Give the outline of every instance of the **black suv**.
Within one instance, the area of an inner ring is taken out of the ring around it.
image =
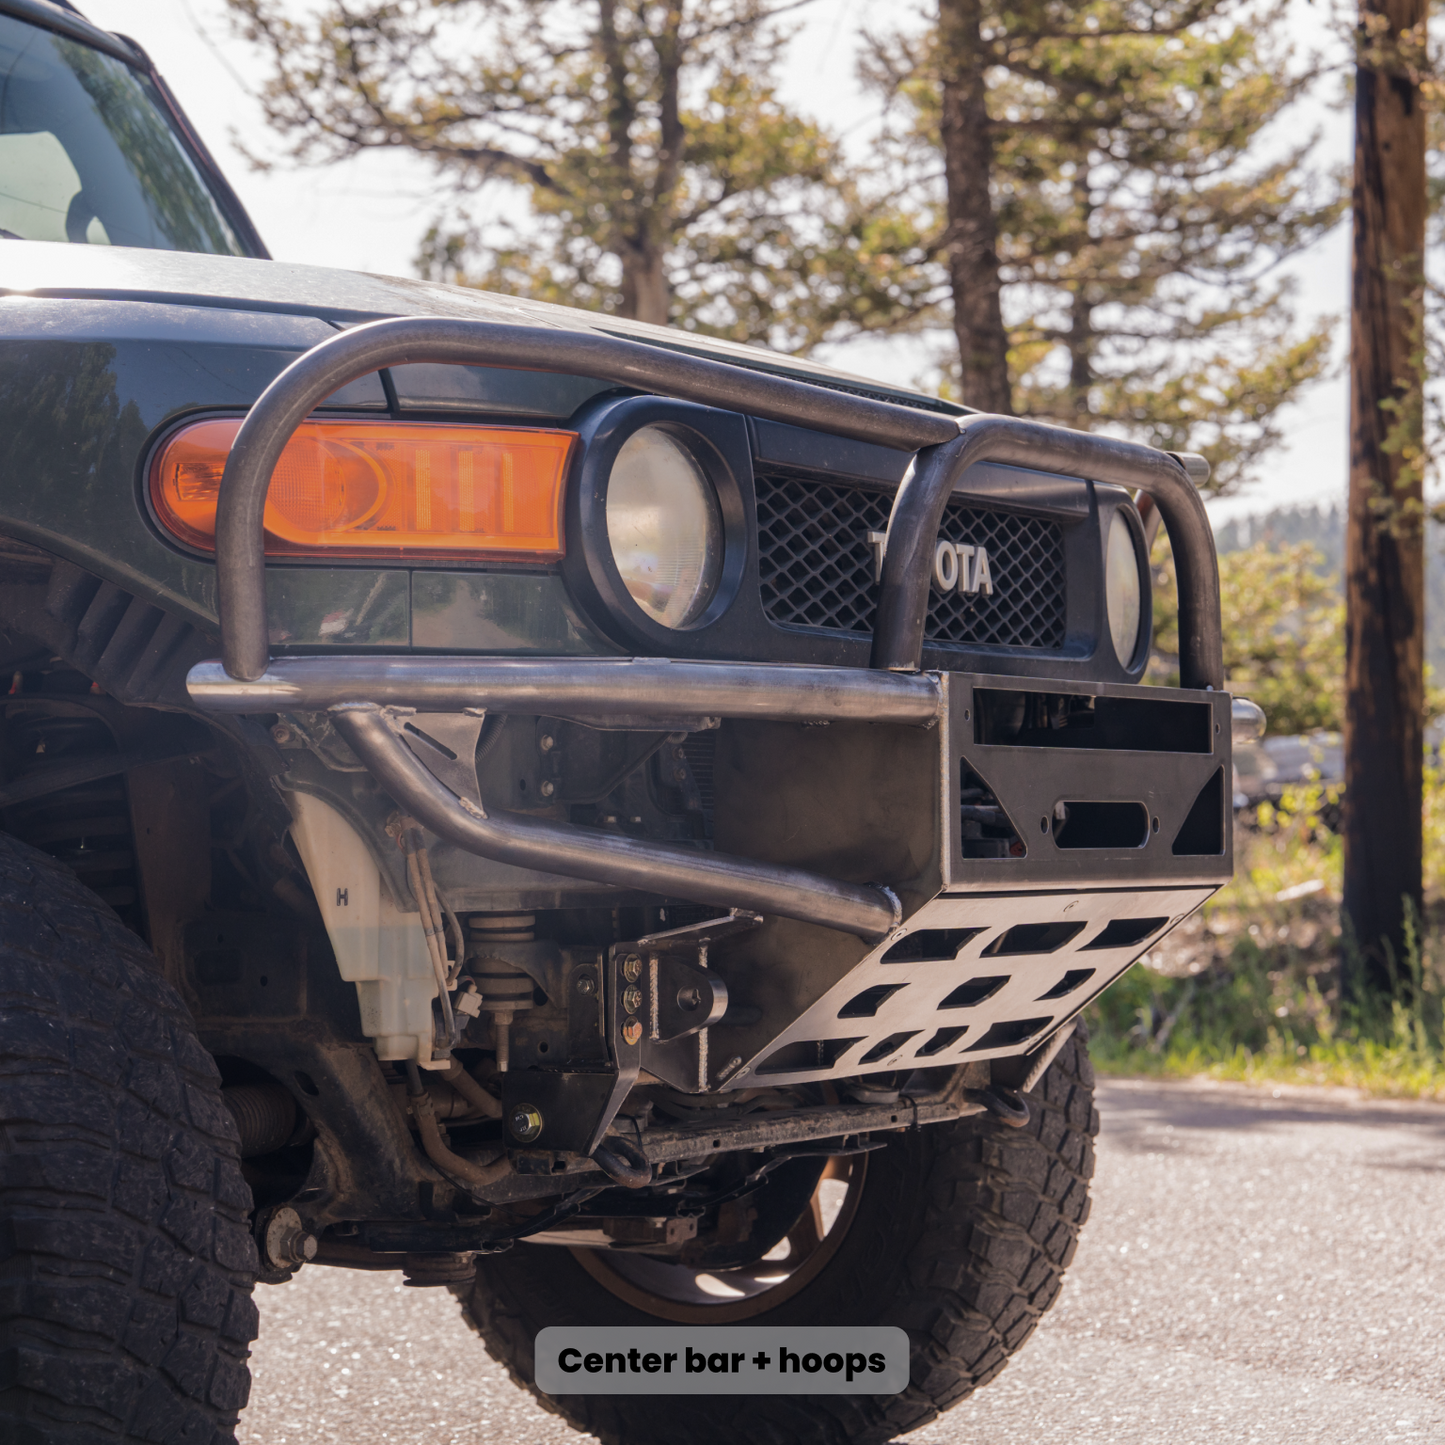
[[[1217,571],[1194,459],[1000,416],[695,335],[446,286],[275,263],[141,50],[45,0],[0,3],[0,973],[0,1415],[12,1441],[227,1441],[246,1397],[253,1285],[319,1265],[403,1271],[408,1284],[449,1286],[493,1355],[530,1384],[534,1334],[552,1323],[898,1324],[913,1341],[912,1384],[889,1397],[563,1397],[545,1403],[609,1442],[882,1441],[928,1421],[998,1373],[1054,1299],[1087,1213],[1095,1115],[1080,1010],[1230,876],[1230,726],[1258,713],[1223,693]],[[1178,563],[1182,688],[1140,686],[1151,642],[1147,524],[1163,519]]]

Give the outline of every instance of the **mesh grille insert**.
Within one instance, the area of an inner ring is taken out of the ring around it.
[[[756,477],[761,591],[764,612],[773,623],[870,635],[877,598],[873,554],[865,533],[885,531],[893,500],[888,493],[777,474]],[[950,503],[939,534],[942,539],[987,548],[994,594],[932,593],[924,634],[929,641],[959,644],[1059,649],[1065,640],[1065,597],[1062,535],[1057,523]]]

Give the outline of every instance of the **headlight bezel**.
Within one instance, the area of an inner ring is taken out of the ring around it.
[[[1101,506],[1099,514],[1099,648],[1107,649],[1105,655],[1133,682],[1146,667],[1152,640],[1152,577],[1146,550],[1143,524],[1136,507],[1125,493],[1118,498],[1113,506]],[[1121,658],[1114,643],[1108,597],[1110,542],[1116,519],[1126,526],[1133,551],[1139,586],[1139,614],[1132,653],[1126,658]],[[1104,488],[1096,488],[1102,502]]]
[[[741,477],[751,479],[751,452],[744,418],[663,398],[637,397],[603,401],[579,424],[584,443],[581,463],[569,493],[567,527],[568,547],[562,570],[569,589],[593,622],[615,643],[655,654],[691,655],[735,621],[729,616],[742,588],[748,565],[748,512]],[[699,615],[681,627],[670,627],[654,619],[629,592],[615,560],[607,524],[607,497],[612,470],[623,447],[636,433],[650,427],[659,428],[685,449],[711,487],[721,522],[722,558],[711,596]]]

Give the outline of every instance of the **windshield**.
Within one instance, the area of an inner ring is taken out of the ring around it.
[[[170,124],[153,85],[122,62],[75,41],[0,14],[0,233],[10,238],[138,247],[239,255],[246,253]]]

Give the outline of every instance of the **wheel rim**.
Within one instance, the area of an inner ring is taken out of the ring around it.
[[[618,1299],[657,1318],[685,1324],[726,1324],[760,1316],[799,1292],[820,1273],[839,1249],[857,1213],[867,1169],[867,1154],[830,1160],[806,1208],[783,1241],[760,1260],[737,1269],[699,1269],[651,1256],[581,1248],[570,1251],[583,1269]]]

